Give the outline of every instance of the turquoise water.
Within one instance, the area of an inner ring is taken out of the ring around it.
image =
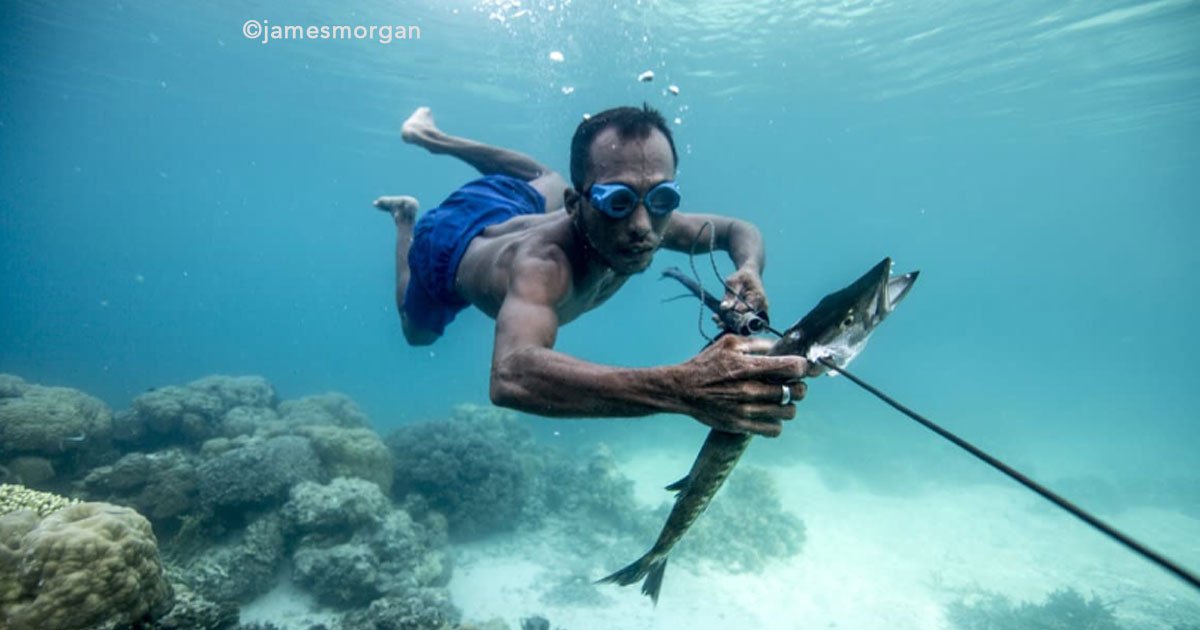
[[[80,387],[120,409],[139,391],[212,373],[262,374],[287,397],[335,389],[353,396],[382,429],[440,415],[456,402],[486,402],[492,325],[478,313],[464,313],[431,349],[405,346],[392,303],[392,227],[369,203],[382,194],[413,194],[429,208],[473,174],[466,165],[400,143],[398,126],[416,106],[428,105],[447,132],[517,149],[565,171],[570,134],[583,113],[648,101],[674,120],[685,209],[732,214],[756,222],[768,239],[766,283],[775,323],[789,322],[886,255],[923,274],[912,293],[855,364],[856,372],[922,412],[1038,476],[1182,481],[1178,507],[1196,510],[1200,443],[1197,335],[1200,214],[1200,3],[1190,0],[1131,2],[793,2],[357,2],[338,7],[275,1],[221,5],[106,2],[7,2],[0,6],[0,262],[0,369],[31,381]],[[921,477],[989,474],[842,379],[814,382],[797,422],[761,452],[781,461],[801,453],[807,427],[849,467],[869,476],[878,460],[915,462]],[[655,279],[659,270],[687,259],[665,253],[606,306],[563,329],[558,349],[595,362],[639,366],[681,362],[700,348],[693,304],[661,301],[677,291]],[[644,421],[532,421],[543,435],[636,444],[667,435],[691,453],[703,432],[685,418]],[[263,41],[242,36],[250,19],[277,24],[416,25],[419,40]]]

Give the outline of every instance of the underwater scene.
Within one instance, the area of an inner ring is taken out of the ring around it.
[[[1200,1],[1150,0],[916,2],[912,0],[403,0],[198,2],[5,0],[0,14],[0,629],[549,630],[637,629],[1200,630],[1200,291]]]

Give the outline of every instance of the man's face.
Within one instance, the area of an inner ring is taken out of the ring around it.
[[[663,134],[655,129],[644,139],[622,139],[614,128],[608,128],[598,134],[592,144],[590,154],[591,166],[579,204],[580,220],[592,245],[607,264],[617,273],[627,275],[641,272],[648,268],[670,222],[671,215],[662,216],[654,215],[641,202],[629,216],[620,219],[609,218],[591,205],[590,198],[590,187],[595,184],[623,184],[630,187],[641,197],[657,184],[674,179],[674,164],[669,143]]]

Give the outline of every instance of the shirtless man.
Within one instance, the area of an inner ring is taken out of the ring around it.
[[[484,177],[466,184],[416,222],[417,200],[411,197],[380,197],[374,206],[391,214],[396,226],[397,302],[406,339],[414,346],[435,342],[458,311],[472,304],[496,320],[490,387],[492,403],[539,415],[563,417],[629,417],[665,413],[686,414],[715,429],[777,437],[805,392],[803,357],[764,357],[769,341],[728,335],[679,365],[634,369],[596,365],[553,350],[558,328],[604,303],[632,276],[647,269],[659,247],[688,252],[707,221],[714,228],[716,248],[727,252],[738,269],[726,280],[732,292],[726,295],[723,308],[766,310],[767,303],[760,276],[765,259],[761,233],[749,223],[726,217],[678,212],[680,197],[674,182],[677,157],[671,133],[659,112],[646,108],[617,107],[587,118],[578,126],[571,144],[571,186],[560,175],[526,155],[448,135],[437,127],[429,108],[418,108],[402,126],[402,139],[437,154],[449,154],[475,167]],[[709,251],[707,231],[697,251]]]

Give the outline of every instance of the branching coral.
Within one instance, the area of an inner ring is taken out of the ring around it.
[[[342,630],[377,630],[383,628],[391,630],[454,630],[462,614],[451,603],[447,592],[443,589],[415,589],[411,591],[377,599],[366,610],[353,612],[345,616],[342,621]]]
[[[1075,589],[1063,589],[1051,593],[1043,604],[1022,603],[1015,605],[1005,597],[994,594],[987,594],[970,603],[963,601],[954,602],[947,608],[947,615],[953,627],[963,630],[1023,630],[1033,628],[1048,630],[1072,630],[1082,628],[1090,630],[1122,630],[1113,613],[1111,605],[1106,604],[1096,597],[1086,599]]]
[[[294,579],[326,603],[337,606],[362,606],[381,596],[422,587],[443,585],[449,576],[449,565],[445,556],[445,522],[438,518],[426,518],[416,522],[406,510],[395,509],[375,485],[359,479],[338,479],[325,486],[309,483],[296,486],[282,512],[290,530],[299,537],[299,545],[293,557]]]
[[[256,442],[223,453],[202,463],[197,469],[200,502],[203,509],[258,506],[283,498],[294,483],[317,478],[319,471],[318,459],[308,440],[297,436],[283,436],[264,441]]]
[[[62,508],[80,502],[76,500],[50,493],[33,490],[24,486],[15,484],[0,484],[0,515],[21,510],[30,510],[36,513],[39,517],[43,517]]]
[[[198,593],[217,602],[245,602],[267,591],[273,586],[276,573],[285,556],[286,545],[283,519],[276,513],[269,513],[257,519],[230,541],[210,546],[200,555],[180,564],[179,578]]]
[[[424,496],[432,508],[443,513],[449,521],[451,534],[457,538],[466,539],[515,528],[528,501],[531,482],[526,453],[531,450],[531,438],[527,430],[516,421],[513,415],[484,408],[463,406],[459,408],[452,420],[427,422],[402,427],[388,437],[387,442],[396,460],[396,475],[393,492],[398,498],[412,492]]]
[[[655,535],[661,522],[638,504],[634,496],[632,481],[621,473],[606,446],[600,445],[584,457],[574,456],[552,449],[541,449],[531,462],[534,484],[533,499],[527,508],[526,523],[537,524],[547,518],[571,523],[570,529],[577,530],[572,535],[581,546],[603,545],[610,535],[631,535],[643,538]]]

